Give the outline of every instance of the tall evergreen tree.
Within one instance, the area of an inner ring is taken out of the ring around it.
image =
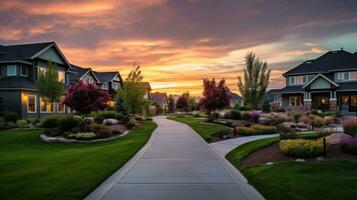
[[[168,108],[170,113],[176,112],[175,111],[175,100],[173,96],[174,95],[169,95],[168,100]]]
[[[238,76],[238,87],[240,92],[244,98],[245,104],[249,106],[252,110],[256,110],[261,104],[264,98],[269,82],[270,74],[271,70],[267,68],[267,63],[260,60],[253,52],[249,52],[245,57],[244,78],[244,82],[241,76]]]

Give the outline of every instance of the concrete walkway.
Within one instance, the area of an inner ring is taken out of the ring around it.
[[[225,157],[226,153],[227,154],[234,149],[239,146],[246,143],[257,140],[267,138],[279,136],[279,134],[270,134],[268,135],[261,135],[251,136],[247,136],[231,139],[226,140],[213,143],[209,144],[220,156]]]
[[[86,198],[86,200],[96,200],[100,199],[105,200],[159,200],[163,199],[174,200],[229,200],[233,199],[244,200],[257,200],[263,198],[230,163],[220,156],[215,153],[202,138],[189,127],[184,124],[166,119],[163,117],[155,117],[154,121],[158,124],[158,128],[154,132],[148,143],[124,166],[109,178]]]

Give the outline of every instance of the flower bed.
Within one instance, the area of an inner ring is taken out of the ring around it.
[[[292,139],[289,139],[285,140],[281,140],[279,143],[279,147],[281,152],[287,155],[299,158],[306,158],[310,157],[319,156],[323,154],[323,141],[319,140],[295,139],[291,140]]]

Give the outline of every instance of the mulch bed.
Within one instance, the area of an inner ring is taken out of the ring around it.
[[[114,130],[118,130],[122,133],[123,133],[127,130],[128,130],[126,126],[123,124],[119,124],[115,125],[111,125],[107,126],[109,129]]]
[[[260,164],[264,164],[268,162],[286,161],[291,160],[296,160],[296,158],[288,156],[280,152],[279,145],[280,144],[276,143],[270,146],[259,150],[249,155],[241,161],[240,168],[242,169],[249,166],[252,166]],[[327,151],[327,160],[348,160],[357,161],[357,156],[355,155],[346,154],[344,153],[340,150],[339,145],[329,145]],[[306,159],[306,161],[313,162],[317,162],[317,158],[308,158],[310,159]]]

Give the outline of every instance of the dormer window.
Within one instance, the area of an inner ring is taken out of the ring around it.
[[[7,65],[7,76],[16,76],[17,74],[17,70],[16,65]]]

